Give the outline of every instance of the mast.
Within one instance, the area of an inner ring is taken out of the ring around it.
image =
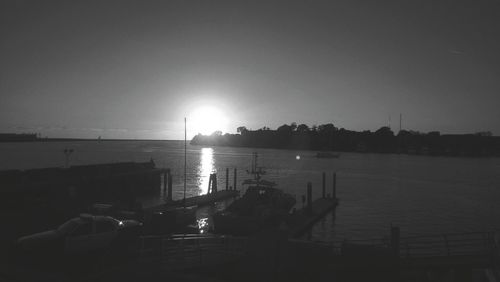
[[[186,208],[186,180],[187,162],[187,133],[186,116],[184,119],[185,131],[184,146],[184,184],[183,203],[183,207]]]

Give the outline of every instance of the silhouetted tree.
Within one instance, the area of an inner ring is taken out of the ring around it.
[[[360,132],[337,128],[331,123],[314,126],[310,129],[306,124],[291,123],[290,125],[285,124],[272,131],[267,125],[258,130],[248,130],[243,126],[236,128],[240,135],[232,134],[222,135],[222,131],[217,131],[208,136],[199,134],[194,137],[190,144],[199,145],[241,146],[298,149],[307,149],[369,152],[423,154],[459,156],[482,156],[493,155],[500,156],[500,137],[492,136],[491,132],[479,132],[474,134],[452,135],[441,135],[437,130],[426,134],[411,130],[400,130],[396,137],[393,132],[387,125],[374,132],[367,130]]]
[[[237,128],[237,132],[241,134],[243,134],[248,131],[246,127],[245,126],[241,126]]]
[[[296,131],[301,133],[305,133],[309,132],[309,127],[305,124],[300,124],[299,126],[298,124]]]
[[[277,128],[277,132],[282,133],[284,133],[291,134],[291,133],[293,130],[292,126],[285,124]]]

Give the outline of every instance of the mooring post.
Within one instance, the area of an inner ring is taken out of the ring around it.
[[[167,200],[172,201],[172,177],[170,169],[168,169],[166,174],[167,176]]]
[[[226,168],[226,192],[229,188],[229,168]]]
[[[308,182],[307,185],[307,214],[310,215],[312,214],[312,186],[311,182]]]
[[[322,174],[322,197],[323,199],[326,198],[326,174],[324,171]]]
[[[210,174],[209,179],[207,191],[207,194],[210,194],[211,193],[212,181],[213,179],[212,175],[214,174]]]
[[[333,172],[333,182],[332,187],[333,185],[332,198],[335,199],[336,199],[336,172]]]
[[[399,256],[400,248],[400,228],[397,226],[391,226],[391,246],[396,256]]]
[[[237,168],[234,168],[234,181],[233,190],[236,191],[237,187],[236,189],[237,185],[236,187],[237,179]]]

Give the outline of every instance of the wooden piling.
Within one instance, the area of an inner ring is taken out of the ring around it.
[[[237,184],[237,168],[234,168],[234,183],[233,188],[236,192],[237,188],[235,187],[237,187],[236,182]]]
[[[226,168],[226,188],[225,186],[226,191],[229,190],[229,168]]]
[[[322,174],[322,198],[326,198],[326,174],[324,171]]]
[[[212,192],[212,186],[213,178],[213,174],[210,174],[209,179],[207,191],[207,194],[211,194]]]
[[[217,178],[215,173],[211,174],[210,175],[208,186],[208,189],[207,194],[216,193],[217,191]]]
[[[308,182],[307,185],[307,211],[308,215],[311,215],[312,213],[312,186],[311,182]]]

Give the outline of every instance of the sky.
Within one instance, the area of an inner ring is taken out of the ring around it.
[[[184,139],[184,117],[187,117],[188,138],[199,132],[216,128],[233,134],[239,126],[256,129],[266,126],[272,128],[293,122],[311,125],[329,123],[351,130],[374,130],[389,125],[396,133],[399,128],[399,115],[402,114],[402,128],[425,132],[468,133],[487,131],[500,136],[500,1],[453,1],[431,0],[409,1],[186,1],[71,1],[23,1],[1,0],[0,5],[0,132],[36,132],[49,137],[162,139]]]

